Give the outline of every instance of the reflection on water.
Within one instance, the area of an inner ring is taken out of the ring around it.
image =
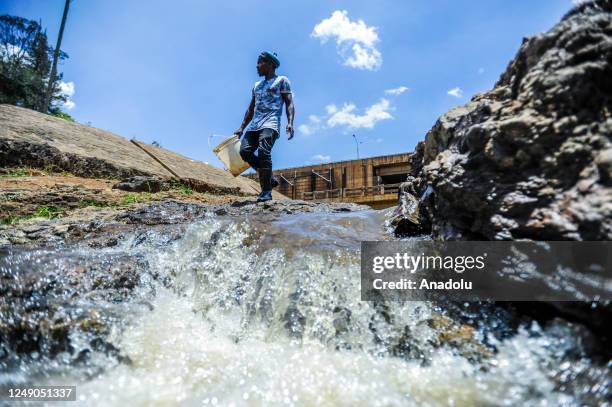
[[[559,406],[603,402],[610,393],[610,370],[593,364],[581,354],[581,344],[572,326],[561,321],[543,328],[534,323],[511,328],[510,317],[481,311],[470,326],[426,302],[376,303],[359,301],[359,241],[388,239],[381,212],[371,211],[341,214],[310,213],[282,217],[268,224],[256,220],[210,217],[189,226],[180,239],[170,243],[153,232],[145,239],[128,239],[122,246],[98,250],[88,255],[109,262],[127,254],[139,259],[134,269],[142,268],[136,288],[118,299],[121,290],[114,287],[83,300],[79,310],[96,310],[105,325],[105,349],[92,349],[91,332],[79,339],[79,329],[71,331],[72,349],[59,352],[54,358],[40,358],[6,370],[2,382],[77,384],[78,405],[256,405],[436,406],[515,405]],[[53,257],[67,259],[49,266],[64,271],[87,263],[87,249],[65,250],[53,253]],[[50,256],[37,251],[13,254],[10,262],[5,261],[3,271],[16,270]],[[83,362],[75,362],[73,356],[86,347],[90,351]]]

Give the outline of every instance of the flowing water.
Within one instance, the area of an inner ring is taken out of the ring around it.
[[[610,396],[610,366],[592,361],[583,354],[583,336],[576,334],[576,327],[560,320],[542,327],[535,322],[519,323],[512,315],[489,306],[458,305],[453,311],[424,302],[378,303],[360,301],[359,241],[391,239],[383,227],[383,211],[340,213],[309,213],[281,216],[270,222],[208,215],[182,229],[178,238],[171,238],[162,230],[128,236],[116,247],[92,249],[85,245],[50,249],[8,251],[0,260],[0,272],[23,285],[36,275],[45,282],[45,297],[34,297],[35,306],[45,301],[49,323],[80,321],[80,325],[69,325],[64,345],[41,345],[39,350],[25,354],[7,346],[0,350],[0,383],[60,384],[77,385],[77,402],[69,405],[160,406],[232,405],[453,406],[553,406],[607,403]],[[135,284],[105,282],[102,264],[131,276]],[[89,268],[87,275],[79,280],[89,294],[77,295],[61,286],[66,276],[81,276]]]

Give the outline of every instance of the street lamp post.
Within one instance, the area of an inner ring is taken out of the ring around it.
[[[53,58],[52,67],[48,82],[46,91],[43,102],[40,108],[42,113],[47,113],[50,104],[53,91],[53,88],[57,71],[57,67],[63,34],[65,26],[69,8],[70,2],[72,0],[66,0],[65,4],[62,18],[56,46],[54,51]]]
[[[357,158],[359,161],[359,143],[355,134],[352,135],[352,136],[354,139],[356,144]]]

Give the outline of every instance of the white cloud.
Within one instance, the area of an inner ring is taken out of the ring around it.
[[[388,111],[393,109],[387,99],[381,98],[380,101],[367,108],[364,114],[360,115],[355,113],[356,106],[352,103],[344,105],[340,110],[336,110],[327,120],[327,126],[332,127],[343,125],[351,129],[360,128],[366,128],[370,129],[374,127],[377,122],[394,118]]]
[[[340,108],[334,104],[329,104],[325,106],[326,114],[318,116],[309,114],[307,123],[300,124],[297,128],[300,133],[307,136],[324,130],[338,126],[343,126],[347,129],[352,129],[363,128],[372,129],[380,121],[394,119],[390,111],[396,110],[387,99],[382,98],[378,101],[364,110],[363,114],[358,114],[356,105],[352,103],[346,103]],[[401,86],[398,88],[388,90],[398,94],[406,91],[408,88]],[[381,137],[375,140],[378,144],[384,140]]]
[[[308,117],[310,121],[314,123],[318,123],[320,122],[320,118],[318,116],[314,115],[309,115]]]
[[[76,107],[76,103],[69,99],[74,95],[75,91],[75,86],[74,82],[66,82],[60,81],[59,85],[61,93],[68,98],[63,104],[62,106],[68,110],[72,110]]]
[[[66,82],[60,81],[59,85],[61,93],[62,93],[68,97],[74,96],[75,88],[74,82]]]
[[[345,65],[358,69],[375,70],[379,68],[382,64],[382,56],[376,47],[379,38],[376,27],[368,26],[363,20],[351,21],[346,10],[337,10],[332,13],[331,17],[323,20],[315,26],[311,34],[312,37],[320,39],[322,45],[331,39],[335,39],[338,53],[343,59]]]
[[[311,126],[304,124],[302,124],[298,126],[298,131],[304,135],[311,135],[314,131],[314,130]]]
[[[315,115],[310,115],[308,116],[309,122],[306,124],[300,124],[298,127],[298,131],[302,134],[307,136],[312,134],[314,133],[321,128],[321,118]]]
[[[331,156],[329,155],[316,154],[311,157],[311,160],[319,162],[328,162],[331,160]]]
[[[459,87],[455,87],[447,92],[447,94],[454,97],[459,98],[463,97],[463,92]]]
[[[368,49],[363,47],[359,44],[354,44],[352,48],[354,54],[345,60],[345,65],[355,68],[361,69],[374,70],[378,69],[382,62],[382,56],[377,49]]]
[[[336,112],[337,111],[337,107],[333,104],[329,104],[331,105],[327,105],[326,108],[327,114],[332,114]]]
[[[399,87],[391,89],[388,89],[384,91],[385,94],[390,95],[396,96],[401,95],[401,94],[410,90],[408,87],[404,86],[399,86]]]

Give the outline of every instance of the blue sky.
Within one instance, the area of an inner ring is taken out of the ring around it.
[[[284,132],[273,149],[274,168],[357,158],[353,133],[358,137],[361,157],[412,151],[440,115],[452,107],[467,102],[474,93],[490,89],[515,54],[523,37],[550,29],[571,7],[571,0],[469,0],[285,1],[119,0],[73,0],[61,48],[71,56],[60,66],[65,81],[74,83],[70,113],[77,120],[131,138],[154,142],[190,157],[221,166],[209,147],[221,141],[220,135],[229,135],[240,125],[256,76],[255,63],[260,50],[276,50],[282,63],[277,73],[288,76],[294,90],[296,137],[289,142]],[[41,20],[54,44],[65,0],[0,0],[0,13]]]

